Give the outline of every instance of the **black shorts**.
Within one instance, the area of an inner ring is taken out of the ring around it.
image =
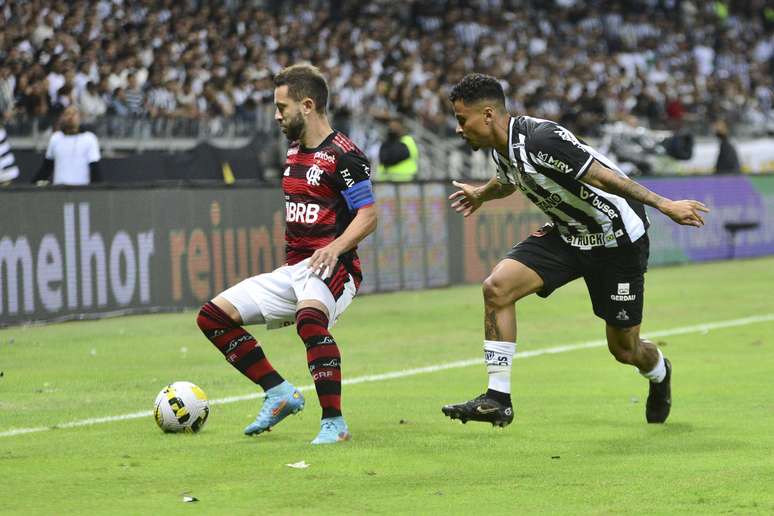
[[[630,245],[614,248],[595,248],[588,250],[581,250],[566,243],[554,227],[547,226],[513,247],[506,257],[520,262],[536,272],[545,283],[538,295],[546,298],[556,289],[580,277],[584,278],[592,302],[594,313],[612,326],[623,327],[635,326],[641,323],[644,292],[644,280],[649,252],[649,242],[647,233]]]

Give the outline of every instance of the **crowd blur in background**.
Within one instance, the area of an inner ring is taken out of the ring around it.
[[[77,0],[56,3],[42,0],[0,0],[0,117],[9,132],[24,133],[34,123],[46,128],[66,106],[78,105],[85,124],[94,124],[101,133],[118,134],[127,127],[120,120],[149,120],[153,131],[185,134],[205,123],[212,134],[226,121],[238,121],[249,127],[262,115],[269,124],[273,91],[272,77],[282,66],[306,60],[320,67],[331,82],[331,110],[338,121],[363,110],[378,118],[396,113],[417,119],[437,133],[453,133],[454,125],[446,99],[451,86],[467,73],[475,70],[503,78],[511,111],[557,120],[584,136],[598,134],[600,124],[625,120],[653,128],[699,127],[709,131],[708,120],[721,119],[754,135],[774,131],[774,6],[765,0],[713,1],[691,0],[483,0],[475,2],[414,2],[338,0],[294,2],[271,1]]]

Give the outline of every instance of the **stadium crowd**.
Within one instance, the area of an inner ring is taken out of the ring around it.
[[[700,1],[696,0],[501,0],[422,2],[335,0],[315,1],[77,0],[53,3],[42,0],[0,0],[0,115],[7,127],[34,119],[49,120],[69,105],[79,105],[85,124],[108,116],[171,123],[183,128],[198,121],[240,120],[253,122],[258,112],[271,122],[272,76],[283,66],[305,59],[319,66],[331,81],[333,114],[340,117],[366,109],[375,117],[397,112],[418,119],[436,132],[452,131],[454,122],[445,103],[449,90],[466,72],[479,71],[503,78],[511,110],[560,121],[582,134],[593,134],[600,124],[634,117],[654,128],[673,128],[717,118],[761,128],[774,127],[774,7],[765,0]]]

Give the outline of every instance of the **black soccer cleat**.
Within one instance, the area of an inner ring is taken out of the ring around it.
[[[664,423],[670,414],[671,404],[671,380],[672,366],[668,359],[665,358],[666,375],[661,383],[650,382],[649,387],[649,393],[646,405],[646,419],[648,423]]]
[[[463,424],[472,421],[488,422],[495,426],[504,427],[510,424],[514,418],[514,412],[512,406],[503,404],[483,394],[465,403],[446,405],[442,407],[442,412],[452,419],[457,419],[461,420]]]

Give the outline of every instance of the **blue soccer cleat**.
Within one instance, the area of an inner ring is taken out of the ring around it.
[[[310,443],[315,444],[331,444],[343,441],[348,441],[351,437],[348,427],[342,415],[337,417],[329,418],[325,418],[321,420],[320,431],[316,438]]]
[[[245,435],[256,435],[269,430],[289,415],[295,414],[301,411],[304,407],[304,397],[293,385],[286,381],[266,391],[265,400],[260,412],[253,423],[247,426],[244,430]]]

